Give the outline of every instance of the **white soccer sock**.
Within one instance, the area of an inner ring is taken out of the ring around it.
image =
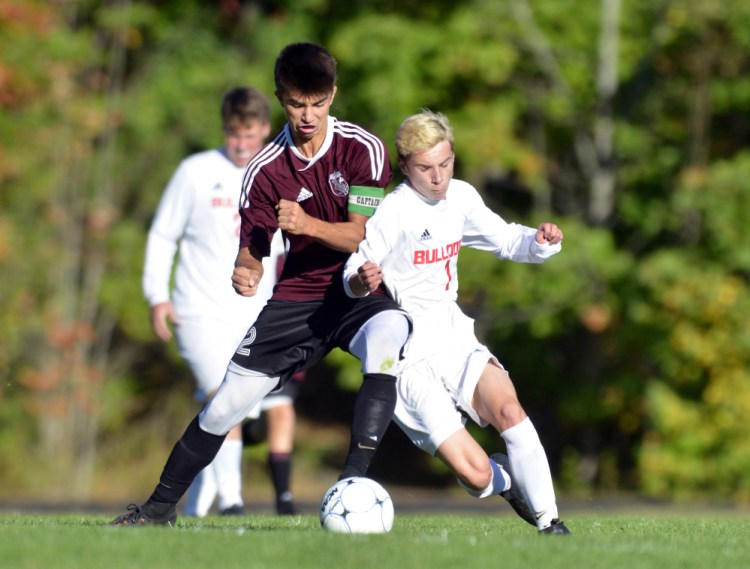
[[[501,434],[506,443],[507,451],[514,482],[522,493],[537,520],[537,528],[542,529],[550,525],[552,520],[558,517],[558,513],[552,479],[546,455],[535,429],[528,417],[520,423],[508,429]]]
[[[225,440],[210,467],[214,471],[218,487],[219,501],[219,505],[220,511],[235,505],[243,505],[243,501],[241,493],[241,474],[242,440]]]
[[[489,460],[493,475],[489,490],[491,492],[487,495],[497,495],[511,488],[511,479],[508,473],[498,465],[495,461],[490,458]]]
[[[186,516],[206,517],[213,503],[217,493],[217,485],[213,469],[210,465],[198,474],[189,488],[185,498],[185,503],[183,513]]]

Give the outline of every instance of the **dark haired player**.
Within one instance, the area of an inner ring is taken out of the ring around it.
[[[311,43],[297,43],[286,46],[275,61],[275,94],[286,114],[287,123],[279,134],[250,161],[245,172],[242,191],[240,247],[232,280],[237,294],[254,296],[263,274],[262,259],[269,255],[272,235],[280,228],[287,243],[288,254],[273,295],[237,349],[217,394],[189,426],[173,449],[154,492],[142,506],[130,505],[127,513],[113,520],[112,525],[173,524],[176,519],[176,504],[199,471],[211,462],[230,428],[239,422],[265,395],[286,382],[296,372],[310,367],[336,346],[361,359],[364,378],[355,403],[349,451],[341,478],[364,474],[392,417],[396,401],[396,373],[411,325],[406,313],[386,295],[373,295],[365,299],[350,299],[344,291],[340,273],[344,263],[363,239],[365,221],[371,216],[393,174],[383,141],[362,128],[328,115],[336,93],[336,61],[326,49]]]

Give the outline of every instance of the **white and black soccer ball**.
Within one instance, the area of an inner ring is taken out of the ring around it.
[[[338,533],[385,533],[391,530],[394,518],[394,509],[392,500],[388,493],[380,484],[369,478],[363,477],[351,477],[339,481],[326,491],[322,500],[320,508],[320,520],[322,527],[326,530]]]

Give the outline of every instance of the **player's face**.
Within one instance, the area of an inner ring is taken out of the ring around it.
[[[319,95],[304,95],[293,92],[276,93],[277,97],[283,108],[295,142],[298,147],[314,141],[322,141],[326,133],[329,113],[336,91],[335,86],[333,91],[327,94]]]
[[[445,140],[425,151],[416,152],[405,159],[399,159],[399,166],[409,180],[412,187],[420,194],[429,200],[445,200],[449,183],[453,176],[454,154],[449,141]]]
[[[253,121],[247,124],[235,123],[226,126],[224,130],[226,155],[232,163],[239,167],[244,167],[250,159],[254,157],[261,149],[270,132],[270,124],[265,122]]]

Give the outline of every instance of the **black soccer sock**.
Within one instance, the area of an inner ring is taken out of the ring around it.
[[[396,389],[396,377],[388,374],[370,373],[364,375],[363,382],[355,400],[350,445],[343,472],[339,479],[355,476],[365,476],[376,451],[392,418],[396,403],[397,394]]]
[[[292,457],[291,453],[269,452],[268,459],[268,467],[274,487],[276,495],[276,508],[278,514],[288,514],[293,513],[292,498],[290,487],[291,469]]]
[[[181,439],[176,443],[168,459],[161,476],[160,481],[148,501],[152,502],[176,504],[202,469],[212,462],[219,450],[225,439],[226,435],[216,436],[201,429],[198,423],[198,417],[196,417],[187,428]]]

